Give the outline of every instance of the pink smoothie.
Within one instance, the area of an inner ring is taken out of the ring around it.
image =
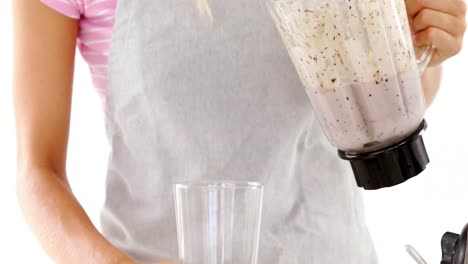
[[[308,95],[316,109],[316,113],[330,141],[344,151],[361,152],[368,152],[386,147],[403,139],[416,130],[422,120],[425,108],[425,103],[420,90],[421,85],[419,75],[412,73],[403,73],[397,76],[384,76],[372,83],[364,84],[350,84],[342,85],[339,90],[321,92],[317,89]]]

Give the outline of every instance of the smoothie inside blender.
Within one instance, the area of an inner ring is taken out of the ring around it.
[[[308,1],[298,0],[294,1],[272,1],[271,10],[276,23],[322,126],[328,138],[339,150],[354,153],[367,153],[393,145],[406,138],[420,126],[425,112],[425,100],[423,95],[419,69],[415,57],[404,1],[384,0],[362,0],[322,1],[322,5],[313,5]]]

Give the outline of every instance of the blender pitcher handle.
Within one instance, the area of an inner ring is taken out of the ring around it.
[[[422,48],[422,53],[418,59],[417,57],[417,64],[419,68],[420,74],[422,75],[424,71],[427,67],[433,56],[436,50],[436,47],[432,44],[430,45],[428,45]]]

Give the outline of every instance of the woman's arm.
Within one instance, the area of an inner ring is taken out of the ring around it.
[[[56,263],[98,264],[131,262],[129,258],[114,247],[98,232],[74,196],[68,183],[66,175],[66,156],[69,126],[72,89],[73,70],[78,23],[51,10],[37,0],[14,0],[15,48],[14,91],[17,133],[17,145],[18,149],[17,192],[19,202],[26,220],[45,250]]]
[[[436,66],[428,67],[424,72],[422,76],[422,81],[426,103],[427,107],[428,107],[432,104],[439,89],[441,84],[442,74],[442,67],[443,66],[440,65]]]

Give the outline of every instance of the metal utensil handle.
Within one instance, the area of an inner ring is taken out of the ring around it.
[[[427,264],[427,263],[424,259],[415,248],[410,245],[406,245],[406,250],[409,255],[417,262],[415,263],[422,264]]]

